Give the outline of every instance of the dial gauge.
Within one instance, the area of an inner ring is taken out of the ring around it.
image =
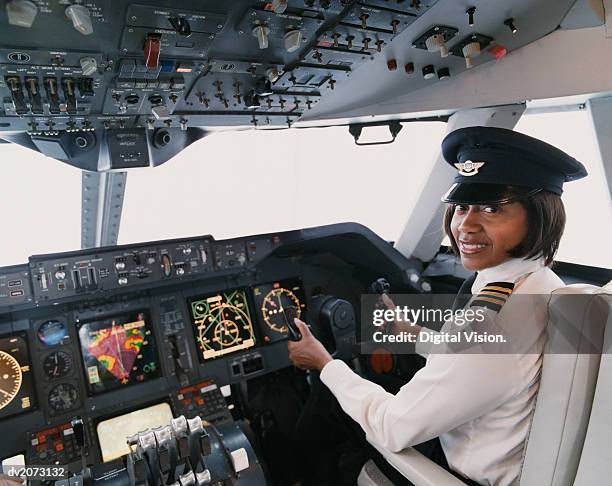
[[[39,327],[37,335],[40,341],[47,346],[56,346],[62,343],[68,334],[67,326],[64,322],[56,320],[50,320],[45,322]]]
[[[0,351],[0,410],[9,405],[18,394],[20,390],[22,382],[22,373],[21,368],[17,360],[12,356],[4,351]]]
[[[287,333],[287,323],[295,318],[301,318],[301,303],[298,297],[290,290],[286,288],[279,287],[273,289],[267,293],[262,302],[261,312],[265,322],[271,330],[280,333]]]
[[[48,402],[51,408],[56,412],[64,412],[73,409],[77,404],[79,397],[76,387],[68,383],[61,383],[51,389],[48,395]]]
[[[45,375],[49,378],[53,379],[65,376],[72,370],[72,358],[68,353],[61,351],[57,351],[46,356],[43,361],[43,368]]]

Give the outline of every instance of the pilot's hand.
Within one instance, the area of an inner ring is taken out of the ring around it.
[[[289,357],[295,366],[301,369],[311,369],[321,371],[326,364],[334,359],[332,357],[319,340],[313,336],[308,326],[302,321],[295,317],[294,322],[298,328],[302,336],[301,340],[297,341],[289,341],[288,345]]]
[[[418,335],[422,327],[410,321],[403,321],[395,320],[391,329],[392,333],[397,335],[403,332],[407,332],[416,335]],[[386,294],[381,294],[381,300],[383,304],[387,309],[395,311],[396,306],[390,297]]]

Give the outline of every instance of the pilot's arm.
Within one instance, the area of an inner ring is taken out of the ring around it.
[[[321,369],[321,379],[338,400],[343,410],[363,428],[369,440],[393,452],[427,441],[462,424],[483,415],[499,406],[521,390],[521,379],[515,356],[510,354],[445,354],[437,355],[394,395],[387,392],[382,387],[359,376],[340,360],[332,360],[326,350],[311,334],[307,326],[300,322],[299,327],[304,340],[289,345],[290,357],[299,368]]]

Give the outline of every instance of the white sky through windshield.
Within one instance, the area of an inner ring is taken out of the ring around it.
[[[349,221],[361,222],[389,241],[397,240],[445,132],[444,123],[406,123],[394,144],[372,147],[356,147],[346,127],[318,129],[228,132],[212,134],[189,147],[172,160],[158,168],[131,171],[128,176],[118,244],[209,234],[218,239]],[[24,263],[31,254],[74,250],[80,247],[81,174],[79,170],[21,147],[2,143],[0,148],[3,164],[2,188],[0,199],[3,209],[3,237],[0,244],[0,265]],[[612,242],[612,204],[586,111],[524,115],[515,130],[543,139],[566,151],[584,163],[590,174],[588,178],[566,185],[564,200],[568,215],[566,231],[558,256],[559,260],[612,268],[612,255],[609,249]]]

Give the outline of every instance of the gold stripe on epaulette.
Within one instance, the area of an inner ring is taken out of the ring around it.
[[[478,295],[482,294],[491,295],[499,298],[504,300],[505,301],[509,298],[510,294],[503,294],[497,291],[481,290]]]
[[[486,286],[481,290],[492,290],[502,292],[508,295],[510,295],[513,291],[513,289],[509,289],[501,287],[493,286]]]
[[[479,294],[475,300],[482,300],[496,304],[501,306],[502,304],[503,306],[503,302],[494,299],[489,297],[481,296]]]

